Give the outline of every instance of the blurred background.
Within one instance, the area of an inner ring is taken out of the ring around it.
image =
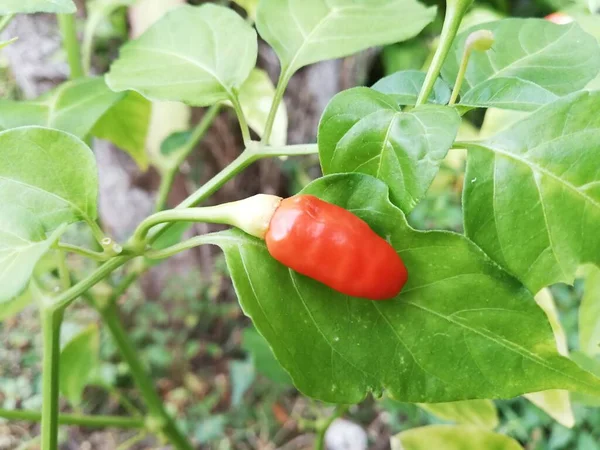
[[[269,347],[240,310],[220,251],[202,246],[152,268],[120,299],[130,337],[151,371],[166,406],[200,448],[229,449],[311,449],[314,423],[329,416],[333,407],[307,399],[298,393],[271,353]],[[441,27],[444,5],[440,1],[438,19],[419,36],[404,43],[370,50],[344,59],[324,62],[303,69],[292,79],[285,97],[288,121],[287,139],[289,144],[314,143],[320,114],[335,93],[357,85],[369,86],[382,77],[400,70],[426,67]],[[142,405],[127,369],[95,313],[82,302],[71,309],[64,327],[66,345],[62,352],[83,352],[90,355],[62,410],[97,414],[136,415]],[[55,15],[18,15],[4,33],[20,39],[0,52],[0,98],[29,99],[41,95],[66,79],[68,72]],[[124,239],[153,208],[160,176],[151,168],[143,172],[130,157],[106,141],[94,141],[101,182],[100,208],[103,227],[117,239]],[[41,338],[36,309],[31,306],[15,316],[0,322],[0,408],[41,410]],[[496,402],[499,423],[496,429],[519,440],[528,449],[600,450],[600,411],[574,404],[576,424],[572,430],[561,425],[531,403],[521,398]],[[384,396],[353,406],[327,433],[329,449],[389,449],[389,437],[405,429],[432,423],[444,423],[444,418],[416,405],[398,403]],[[242,141],[233,111],[222,110],[177,179],[168,203],[173,206],[228,164],[242,151]],[[274,159],[256,163],[217,193],[209,202],[220,203],[259,193],[294,194],[320,174],[317,155],[284,160]],[[464,154],[452,150],[427,196],[408,218],[415,228],[462,231],[461,195],[464,169]],[[141,0],[129,7],[120,7],[98,24],[92,64],[95,74],[104,74],[123,43],[139,33],[180,0]],[[167,448],[156,437],[116,429],[96,430],[73,426],[60,428],[63,449],[150,449]],[[542,17],[554,11],[580,7],[576,0],[478,0],[465,19],[465,27],[507,16]],[[174,133],[187,130],[200,119],[205,111],[178,104],[155,104],[147,151],[159,153],[162,142]],[[577,309],[583,290],[580,282],[573,287],[555,286],[552,291],[569,344],[576,342]],[[37,449],[38,424],[0,422],[0,450]],[[472,137],[497,128],[515,117],[488,116],[485,125],[483,111],[470,112],[461,133]],[[262,42],[257,63],[276,82],[279,68],[275,54]],[[85,25],[86,3],[77,1],[81,29]],[[198,225],[188,233],[205,233],[213,227]],[[83,272],[88,268],[76,257],[71,263]],[[231,6],[244,15],[244,10],[232,2]]]

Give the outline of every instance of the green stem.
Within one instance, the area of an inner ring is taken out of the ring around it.
[[[0,32],[2,32],[8,25],[14,17],[14,14],[7,14],[9,15],[2,16],[0,19]]]
[[[83,35],[82,45],[81,46],[82,62],[84,73],[89,75],[91,65],[91,61],[93,49],[93,43],[95,32],[103,17],[99,14],[92,13],[87,19]]]
[[[76,18],[75,14],[58,14],[59,27],[63,38],[63,46],[67,53],[67,59],[70,70],[70,78],[75,79],[83,77],[84,73],[81,58],[79,42],[77,37],[76,24]]]
[[[109,303],[115,303],[129,288],[145,270],[140,270],[138,271],[133,271],[128,273],[114,289],[109,299]]]
[[[95,220],[90,219],[86,221],[86,222],[90,228],[95,240],[100,244],[104,239],[105,237],[104,233],[100,226]]]
[[[172,188],[173,183],[180,167],[194,149],[198,143],[203,137],[212,124],[214,120],[218,115],[222,107],[220,104],[215,104],[207,110],[202,119],[194,129],[190,137],[183,147],[178,151],[175,159],[162,176],[156,203],[156,211],[160,211],[166,208],[169,194]]]
[[[344,415],[349,409],[349,405],[338,405],[335,410],[333,414],[324,421],[318,424],[316,432],[317,432],[314,448],[316,450],[325,450],[325,435],[327,430],[336,419]]]
[[[238,93],[234,92],[230,97],[230,100],[233,106],[237,116],[241,131],[244,143],[246,147],[250,144],[251,140],[249,128],[244,114],[243,110],[239,101]]]
[[[67,425],[74,425],[95,428],[116,427],[126,429],[133,429],[144,428],[144,422],[143,418],[134,418],[114,416],[104,416],[98,415],[92,416],[88,416],[73,414],[60,414],[58,417],[58,424]],[[12,410],[0,409],[0,418],[11,420],[20,421],[40,422],[42,418],[42,414],[36,411],[20,410]]]
[[[81,247],[74,245],[59,242],[54,245],[55,248],[70,253],[75,253],[87,257],[96,261],[105,261],[110,257],[102,252],[98,252]]]
[[[193,448],[187,439],[180,431],[173,420],[164,408],[163,403],[161,399],[154,388],[152,380],[148,376],[144,367],[138,356],[138,351],[132,344],[130,335],[126,332],[120,319],[118,310],[116,304],[112,303],[103,308],[99,308],[98,310],[102,317],[103,321],[109,329],[114,340],[120,351],[123,358],[128,365],[132,376],[146,403],[151,416],[160,424],[160,429],[177,449],[192,450]]]
[[[41,436],[42,448],[46,450],[53,450],[57,449],[58,436],[59,398],[59,373],[60,351],[60,332],[63,316],[63,309],[57,309],[51,306],[46,306],[41,309],[41,315],[43,334],[43,367],[42,373],[43,379],[42,392],[43,398],[41,420]]]
[[[145,257],[152,260],[156,260],[168,258],[176,254],[201,245],[213,243],[212,239],[213,233],[203,235],[199,235],[164,249],[158,250],[151,250],[145,253]]]
[[[449,101],[447,106],[453,106],[457,99],[460,92],[468,64],[469,58],[471,54],[472,50],[470,47],[466,47],[462,58],[459,70],[453,90]]]
[[[71,285],[70,273],[67,264],[66,257],[66,253],[63,251],[59,251],[57,254],[57,258],[59,277],[62,289],[65,290],[69,289]]]
[[[282,67],[279,80],[276,89],[273,101],[269,112],[261,142],[264,144],[268,145],[271,135],[278,108],[283,98],[286,89],[292,75],[287,67]]]
[[[444,62],[449,52],[463,17],[467,9],[474,0],[448,0],[445,18],[440,38],[440,41],[428,71],[422,88],[416,103],[416,107],[425,103],[432,91],[435,83],[438,77]]]

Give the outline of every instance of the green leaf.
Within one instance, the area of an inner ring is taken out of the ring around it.
[[[179,101],[196,106],[204,106],[232,98],[234,90],[239,89],[256,63],[257,51],[257,39],[255,30],[237,14],[228,8],[211,4],[205,4],[197,7],[184,5],[171,10],[141,36],[122,47],[119,59],[113,63],[106,79],[112,89],[118,91],[129,89],[137,91],[151,100],[166,100]]]
[[[239,94],[239,100],[243,111],[249,126],[261,137],[262,137],[271,105],[275,95],[275,89],[268,75],[264,70],[255,68],[251,71],[250,75],[240,89]],[[271,145],[276,146],[281,146],[285,145],[287,141],[288,121],[285,103],[281,101],[277,111],[270,141]]]
[[[9,45],[14,42],[19,38],[15,37],[6,41],[0,41],[0,49],[1,49]]]
[[[371,87],[377,91],[386,94],[400,105],[412,105],[416,104],[418,96],[425,79],[425,73],[417,70],[403,70],[395,73],[381,79]],[[451,89],[442,79],[438,78],[435,83],[432,94],[428,98],[428,103],[443,104],[447,104],[451,95]]]
[[[37,125],[61,130],[83,138],[89,133],[94,125],[105,113],[113,105],[122,98],[124,94],[114,93],[108,88],[102,78],[85,78],[64,83],[56,89],[33,101],[22,101],[0,100],[0,131],[23,126]]]
[[[72,406],[76,407],[81,405],[83,392],[88,383],[90,382],[95,372],[99,367],[99,331],[96,324],[92,324],[76,335],[63,347],[60,357],[61,367],[59,381],[60,389],[63,394],[68,400]]]
[[[249,18],[254,21],[256,20],[256,14],[259,1],[260,0],[234,0],[235,4],[236,3],[244,9],[247,13]]]
[[[408,214],[424,195],[437,173],[441,162],[454,142],[460,123],[460,117],[454,108],[432,105],[420,106],[404,113],[398,104],[388,96],[368,88],[353,88],[336,95],[328,105],[321,119],[318,136],[320,161],[324,174],[351,172],[359,172],[377,177],[388,184],[393,202]]]
[[[43,226],[36,216],[26,209],[3,202],[0,207],[0,303],[11,302],[25,290],[28,284],[37,263],[64,231],[64,227],[60,227],[55,233],[47,238]]]
[[[146,152],[146,140],[149,128],[152,105],[146,98],[135,92],[128,92],[122,100],[117,103],[97,122],[92,131],[92,134],[97,137],[108,140],[129,154],[143,171],[148,168],[148,156]]]
[[[434,425],[411,429],[400,433],[391,438],[391,446],[392,450],[429,450],[433,449],[456,450],[522,450],[523,448],[518,442],[507,436],[481,429],[464,426]]]
[[[33,298],[30,290],[25,290],[23,293],[12,299],[8,301],[4,302],[0,302],[0,322],[17,314],[33,302]]]
[[[596,169],[600,154],[600,115],[595,113],[600,109],[600,92],[580,92],[544,107],[492,138],[478,143],[466,143],[469,152],[463,203],[466,234],[496,261],[518,277],[533,292],[556,282],[572,283],[578,264],[587,262],[600,264],[600,235],[597,231],[597,225],[600,221],[600,174]]]
[[[584,288],[584,293],[579,310],[579,344],[580,350],[591,356],[600,354],[600,270],[597,266],[586,266],[586,272]]]
[[[291,384],[291,380],[288,374],[282,367],[275,357],[267,341],[252,327],[244,329],[241,347],[251,355],[257,371],[274,382],[280,384]]]
[[[571,359],[585,370],[598,376],[600,376],[600,362],[599,360],[580,351],[571,352]],[[591,407],[600,407],[600,395],[596,395],[582,394],[574,391],[571,395],[573,402],[585,405]]]
[[[419,404],[420,407],[426,411],[441,419],[459,424],[476,426],[477,427],[492,430],[498,426],[499,422],[497,410],[494,404],[491,400],[465,400],[465,401],[442,403]]]
[[[91,221],[97,217],[97,204],[98,186],[97,171],[93,153],[83,142],[74,136],[61,131],[38,127],[25,127],[0,132],[0,161],[9,162],[0,164],[0,204],[13,204],[27,209],[41,221],[47,232],[53,230],[63,223],[70,223],[82,220]]]
[[[230,361],[229,366],[230,376],[232,388],[231,395],[231,404],[233,407],[237,407],[241,405],[243,400],[243,396],[251,386],[255,378],[254,363],[250,359],[245,361]]]
[[[565,427],[572,428],[575,424],[575,420],[570,401],[569,392],[564,390],[547,390],[547,391],[525,394],[526,398],[549,415],[559,423]],[[552,328],[554,335],[558,352],[564,356],[568,356],[568,346],[565,332],[560,322],[557,309],[551,293],[549,289],[542,289],[535,297],[536,301],[546,314]]]
[[[374,231],[389,240],[406,264],[410,278],[402,293],[392,300],[378,302],[345,296],[283,266],[270,256],[263,241],[235,230],[214,234],[208,239],[223,249],[241,306],[270,345],[280,363],[290,374],[297,388],[307,395],[324,401],[349,404],[360,402],[369,392],[380,393],[384,388],[390,396],[400,401],[433,403],[482,398],[508,398],[528,392],[560,388],[592,393],[600,393],[600,380],[557,353],[551,330],[544,314],[524,287],[495,264],[477,247],[461,235],[445,232],[420,232],[409,227],[402,212],[389,201],[387,187],[377,179],[361,174],[343,174],[324,177],[310,184],[302,193],[315,195],[349,210],[367,222]]]
[[[461,91],[460,104],[471,107],[493,107],[531,111],[560,97],[584,88],[588,82],[595,77],[600,69],[600,49],[595,39],[584,31],[575,23],[567,25],[558,25],[542,19],[506,19],[476,26],[459,35],[442,70],[442,76],[452,86],[455,82],[467,37],[473,30],[488,29],[494,33],[496,43],[492,50],[484,52],[474,52],[471,56]]]
[[[2,0],[0,7],[0,15],[26,13],[36,13],[40,12],[53,13],[76,13],[76,7],[72,0]]]
[[[428,8],[414,0],[379,0],[367,2],[358,2],[354,0],[263,0],[259,2],[257,16],[257,28],[261,37],[275,50],[281,62],[283,79],[288,80],[299,68],[320,61],[342,57],[358,52],[367,48],[406,40],[418,34],[435,16],[435,8]]]

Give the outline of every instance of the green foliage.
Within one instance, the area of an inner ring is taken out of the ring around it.
[[[400,105],[414,105],[416,102],[426,76],[425,72],[414,70],[403,70],[395,73],[381,79],[372,86],[372,89],[387,95]],[[428,102],[443,105],[447,104],[450,98],[451,93],[451,89],[442,79],[438,79],[435,83],[433,92],[428,99]]]
[[[23,293],[27,286],[37,263],[64,231],[64,227],[60,227],[51,236],[47,237],[42,223],[28,209],[6,203],[0,207],[0,309],[3,309],[4,302],[9,302],[8,308],[16,306],[12,301],[21,302],[17,297]]]
[[[249,18],[253,20],[253,21],[256,20],[256,13],[259,1],[260,0],[234,0],[237,4],[246,10],[247,13]]]
[[[531,111],[560,97],[584,88],[588,82],[595,77],[600,69],[600,49],[595,39],[586,33],[575,23],[568,25],[557,25],[541,19],[505,19],[476,26],[462,33],[455,41],[451,53],[442,70],[442,76],[449,84],[453,85],[460,66],[466,39],[471,32],[478,29],[488,29],[494,33],[496,43],[490,51],[472,53],[461,92],[460,104],[471,107],[496,107],[500,108]]]
[[[259,331],[268,341],[276,356],[301,391],[307,395],[329,402],[354,403],[362,400],[369,391],[377,393],[384,389],[395,399],[412,402],[444,402],[475,398],[510,397],[527,392],[561,388],[591,393],[598,392],[600,381],[557,353],[552,334],[545,317],[528,292],[469,241],[460,235],[443,232],[419,232],[408,227],[401,211],[389,203],[387,188],[383,183],[363,174],[322,177],[303,191],[348,209],[364,220],[379,234],[387,237],[402,257],[410,274],[408,283],[398,297],[391,301],[376,302],[344,296],[315,281],[292,272],[271,258],[262,242],[236,231],[216,234],[209,240],[224,250],[240,303]],[[309,340],[311,346],[297,346]]]
[[[291,384],[290,378],[286,371],[281,366],[275,357],[267,341],[253,328],[248,328],[244,330],[243,337],[242,348],[250,353],[257,371],[274,382],[286,385]]]
[[[596,226],[600,218],[600,179],[595,168],[599,149],[595,142],[598,137],[599,116],[594,113],[600,106],[600,93],[582,92],[557,101],[542,108],[510,128],[483,142],[468,144],[469,154],[464,196],[466,234],[495,260],[515,275],[533,292],[556,282],[572,283],[578,265],[585,262],[600,263],[600,241]]]
[[[352,54],[369,47],[402,41],[412,37],[419,33],[435,17],[435,8],[427,8],[415,0],[379,0],[375,2],[357,2],[353,0],[337,0],[326,2],[319,0],[263,0],[259,3],[257,15],[257,27],[260,35],[276,52],[281,62],[283,79],[288,81],[290,76],[303,66],[328,59],[333,59]]]
[[[239,407],[243,400],[243,396],[251,386],[254,381],[255,375],[255,368],[252,360],[249,359],[245,361],[231,361],[229,365],[229,369],[232,386],[231,403],[233,407]]]
[[[62,393],[68,400],[72,406],[77,407],[81,405],[83,392],[86,387],[99,367],[99,331],[97,325],[92,324],[74,336],[63,346],[60,357],[61,364],[60,379],[59,383]]]
[[[108,88],[102,78],[85,78],[64,83],[54,90],[33,101],[20,101],[0,100],[0,131],[23,126],[37,125],[61,130],[75,135],[83,139],[92,129],[94,125],[113,105],[123,98],[123,94],[115,93]]]
[[[452,145],[460,124],[460,117],[454,109],[435,105],[424,105],[404,113],[394,99],[369,88],[355,88],[344,91],[333,98],[323,114],[319,128],[318,140],[321,165],[325,174],[355,172],[371,175],[387,183],[390,188],[392,201],[404,211],[409,212],[423,196],[437,173],[441,162]]]
[[[106,79],[110,87],[117,91],[133,89],[151,100],[164,100],[181,101],[194,106],[203,106],[234,98],[236,90],[240,88],[249,75],[256,62],[257,52],[256,32],[239,15],[227,8],[209,3],[198,7],[186,5],[173,9],[137,39],[129,42],[122,47],[119,59],[113,63]]]
[[[443,403],[419,404],[424,410],[444,420],[463,425],[469,425],[492,430],[498,426],[499,422],[497,410],[494,404],[491,400],[466,400],[466,401]]]
[[[146,150],[146,140],[150,123],[150,119],[152,106],[148,100],[136,92],[128,92],[123,99],[118,102],[105,114],[100,119],[93,128],[92,133],[97,137],[109,140],[121,149],[127,152],[135,161],[142,170],[148,169],[148,158]]]
[[[518,442],[506,436],[489,431],[481,429],[464,426],[434,425],[407,430],[391,438],[391,446],[392,450],[428,450],[433,449],[456,450],[478,450],[482,449],[491,450],[523,450]]]
[[[40,12],[53,13],[73,13],[76,11],[76,7],[72,0],[2,0],[2,4],[0,4],[0,15],[23,13],[36,13]]]
[[[585,292],[580,305],[579,314],[579,349],[589,355],[594,356],[600,353],[600,269],[595,266],[586,266],[585,288]]]
[[[0,160],[11,162],[0,166],[0,204],[12,204],[26,209],[40,220],[46,231],[51,231],[63,224],[84,220],[88,221],[95,220],[97,213],[98,180],[95,161],[92,151],[81,141],[72,135],[56,130],[38,127],[23,127],[6,131],[0,133]]]

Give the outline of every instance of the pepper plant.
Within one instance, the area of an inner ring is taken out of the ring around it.
[[[600,264],[600,92],[588,89],[600,72],[600,50],[597,40],[574,22],[562,26],[542,19],[501,19],[457,32],[472,0],[448,0],[439,43],[427,71],[400,71],[369,86],[342,91],[331,100],[320,121],[317,144],[285,145],[281,130],[284,92],[292,76],[304,66],[417,36],[434,18],[437,10],[413,0],[275,0],[245,1],[246,19],[228,7],[211,3],[173,8],[139,37],[127,42],[104,76],[89,76],[94,33],[101,16],[131,1],[94,0],[81,47],[75,31],[75,4],[70,0],[4,0],[0,6],[3,27],[14,14],[40,12],[57,13],[72,78],[35,101],[0,101],[0,319],[35,299],[43,326],[43,371],[42,448],[56,449],[59,423],[99,424],[144,428],[165,438],[176,448],[193,448],[164,407],[121,322],[117,300],[153,262],[200,245],[217,245],[224,253],[240,305],[300,391],[309,397],[344,406],[384,393],[398,401],[430,404],[475,399],[500,399],[526,394],[538,404],[569,401],[567,392],[600,397],[600,380],[557,349],[551,325],[556,322],[533,297],[554,282],[572,283],[581,264]],[[408,268],[408,282],[398,297],[379,302],[347,296],[282,265],[270,255],[263,240],[250,234],[259,207],[252,202],[198,207],[226,183],[259,159],[318,153],[324,176],[305,186],[304,192],[351,211],[391,244]],[[147,418],[61,416],[58,406],[60,373],[70,370],[60,358],[59,335],[62,321],[74,302],[85,301],[100,313],[147,404]],[[104,232],[97,219],[98,176],[92,147],[94,137],[108,139],[130,154],[142,167],[153,164],[162,176],[156,212],[143,221],[129,239],[118,243]],[[175,208],[164,210],[177,171],[209,127],[220,107],[234,108],[245,146],[234,161]],[[446,156],[459,148],[468,151],[463,196],[465,233],[414,230],[405,219],[427,192]],[[170,140],[168,153],[150,156],[144,151],[151,101],[175,101],[209,109],[186,137]],[[521,120],[484,139],[468,140],[456,138],[467,111],[491,109],[519,111]],[[282,67],[275,89],[256,67],[258,34],[277,54]],[[202,221],[232,224],[232,229],[182,240],[182,229],[173,223]],[[65,240],[67,230],[78,222],[88,226],[96,245],[78,246]],[[64,256],[74,253],[96,264],[85,277],[77,279]],[[264,85],[271,104],[268,114],[255,114],[248,105]],[[35,413],[0,411],[7,418],[39,418]],[[596,349],[600,338],[589,331],[587,345]]]

